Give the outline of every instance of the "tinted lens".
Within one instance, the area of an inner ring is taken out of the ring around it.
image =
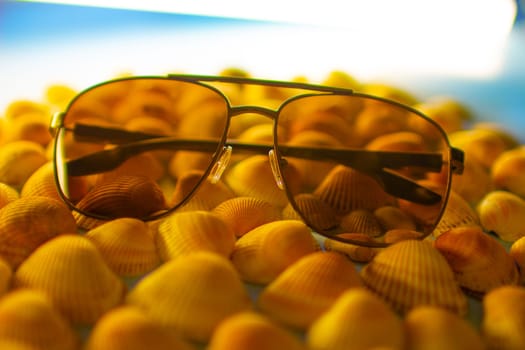
[[[298,97],[283,106],[279,114],[277,125],[278,150],[286,162],[281,162],[282,174],[286,184],[294,184],[287,187],[295,213],[317,231],[327,236],[354,243],[383,244],[406,238],[421,238],[429,234],[440,219],[448,194],[450,178],[449,163],[450,149],[443,131],[433,122],[417,112],[396,103],[361,95],[319,95]]]
[[[58,136],[56,145],[57,175],[60,189],[67,200],[83,213],[97,216],[101,218],[130,217],[147,218],[164,212],[181,204],[198,185],[209,171],[228,125],[228,104],[222,95],[211,88],[192,83],[160,78],[135,78],[109,82],[90,89],[80,94],[70,105],[64,119],[65,127]]]

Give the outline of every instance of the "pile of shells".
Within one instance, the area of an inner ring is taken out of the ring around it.
[[[289,203],[285,192],[277,187],[268,159],[261,155],[249,156],[235,154],[223,178],[204,178],[211,154],[154,150],[126,160],[120,167],[102,174],[68,178],[68,194],[57,191],[52,157],[54,142],[48,128],[50,113],[64,109],[76,92],[66,86],[50,85],[44,101],[14,100],[3,113],[0,126],[0,346],[15,349],[229,349],[333,350],[354,348],[423,349],[524,349],[525,336],[525,147],[499,125],[477,122],[467,107],[451,97],[422,100],[394,86],[361,84],[345,72],[333,71],[323,83],[345,87],[401,101],[419,109],[444,129],[453,145],[465,151],[465,172],[453,176],[449,201],[442,218],[430,235],[421,231],[426,213],[419,208],[419,221],[374,182],[349,168],[295,158],[286,165],[287,193],[295,195],[295,207],[309,213],[310,225],[328,230],[337,226],[345,231],[327,239],[316,235]],[[127,130],[162,135],[178,130],[199,137],[220,137],[222,100],[189,89],[181,95],[160,80],[150,85],[138,82],[132,88],[113,85],[72,111],[69,121],[82,120],[97,125],[126,125]],[[372,150],[403,150],[417,153],[437,136],[412,119],[408,121],[362,104],[334,99],[329,109],[306,104],[307,115],[288,129],[288,145],[344,147],[363,145]],[[292,95],[285,88],[260,86],[221,86],[232,103],[250,103],[273,107]],[[274,131],[268,118],[250,114],[231,120],[230,137],[271,146]],[[66,139],[71,144],[69,157],[104,150],[103,146]],[[61,200],[65,194],[78,208],[101,215],[93,219],[73,210]],[[136,218],[162,212],[174,206],[178,209],[163,218],[146,222]],[[433,186],[443,183],[444,171],[423,179]],[[243,70],[227,69],[220,74],[248,76]],[[168,99],[180,96],[176,108]],[[379,237],[386,247],[373,246]],[[343,238],[365,245],[343,243]],[[352,189],[345,192],[333,183]],[[108,214],[119,218],[103,219]]]

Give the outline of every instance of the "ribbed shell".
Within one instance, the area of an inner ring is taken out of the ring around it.
[[[525,146],[522,146],[511,149],[504,152],[493,162],[491,169],[491,174],[492,180],[496,188],[506,190],[525,198]]]
[[[328,251],[336,251],[344,254],[354,261],[364,263],[371,261],[379,249],[368,246],[353,244],[339,241],[334,239],[326,238],[324,241],[324,248]],[[375,242],[375,239],[366,234],[358,233],[342,233],[337,235],[337,237],[347,240],[372,244]]]
[[[19,288],[24,287],[39,290],[48,296],[56,307],[71,321],[76,324],[93,324],[103,314],[120,303],[125,292],[125,285],[107,265],[94,244],[85,237],[71,234],[58,236],[40,247],[26,260],[19,267],[14,276],[14,287]]]
[[[525,236],[525,200],[516,194],[504,191],[494,191],[489,193],[481,200],[476,209],[479,216],[480,222],[484,229],[492,232],[498,235],[498,237],[507,242],[513,242],[520,238]]]
[[[413,219],[406,213],[399,208],[394,206],[384,206],[376,209],[374,212],[375,216],[384,230],[399,229],[403,229],[416,230],[417,226]]]
[[[293,197],[297,208],[312,227],[319,230],[328,230],[336,228],[339,223],[335,210],[317,196],[309,193],[303,193]],[[295,211],[291,204],[288,204],[283,210],[283,218],[288,219],[297,219],[302,220],[300,214]]]
[[[0,182],[0,209],[2,208],[9,203],[19,198],[19,194],[17,190],[14,188],[6,184]]]
[[[469,203],[453,190],[451,190],[449,196],[448,202],[442,217],[435,229],[433,230],[432,235],[436,237],[452,228],[463,226],[477,226],[480,224],[479,217],[475,210],[471,207]]]
[[[354,210],[342,217],[340,225],[343,232],[356,233],[360,233],[368,235],[372,237],[380,236],[384,232],[379,222],[372,211],[367,210],[363,209]]]
[[[456,282],[454,274],[444,257],[426,241],[406,240],[385,248],[376,255],[374,259],[361,270],[361,276],[366,286],[386,300],[398,312],[405,313],[418,305],[434,305],[446,308],[461,315],[466,315],[468,306],[467,299]]]
[[[510,247],[509,254],[512,256],[519,268],[520,274],[520,282],[525,285],[525,237],[522,237],[514,242]]]
[[[48,162],[45,152],[42,146],[34,142],[30,141],[21,140],[11,142],[4,145],[0,148],[0,181],[17,189],[20,189],[33,172],[37,170],[39,167]]]

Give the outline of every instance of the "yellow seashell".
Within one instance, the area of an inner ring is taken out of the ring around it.
[[[399,208],[394,206],[384,206],[377,208],[374,212],[375,216],[384,230],[403,229],[412,230],[416,230],[417,226],[413,218]]]
[[[416,105],[415,108],[440,125],[443,130],[448,134],[458,131],[463,130],[465,126],[465,122],[472,119],[472,114],[468,107],[453,97],[447,96],[435,96]]]
[[[69,209],[61,202],[49,198],[35,196],[37,197],[26,197],[17,199],[0,209],[0,254],[14,269],[24,261],[35,249],[48,240],[55,237],[60,234],[76,232],[77,229],[75,221]]]
[[[438,237],[434,242],[434,247],[445,257],[453,271],[460,286],[472,293],[479,294],[485,293],[492,289],[505,284],[514,284],[518,283],[519,273],[514,261],[503,246],[492,237],[482,231],[480,227],[471,226],[469,227],[459,227],[449,230]]]
[[[489,349],[513,350],[525,348],[525,288],[517,286],[504,286],[491,290],[483,299],[483,312],[481,330],[484,340]]]
[[[452,179],[452,189],[474,207],[487,193],[494,189],[493,181],[490,174],[490,171],[474,159],[470,158],[466,158],[464,164],[464,170],[462,174],[453,174]]]
[[[371,262],[364,266],[360,273],[365,285],[384,299],[397,311],[404,314],[418,305],[434,305],[448,309],[460,315],[466,315],[468,307],[467,300],[456,281],[454,274],[444,257],[428,242],[415,240],[407,240],[393,244],[380,251]]]
[[[36,112],[26,113],[14,119],[6,119],[4,127],[3,143],[7,143],[24,140],[33,142],[44,147],[49,144],[52,139],[52,136],[49,130],[49,116]]]
[[[352,89],[356,89],[360,88],[360,84],[357,79],[346,72],[338,70],[334,70],[328,73],[328,74],[322,82],[323,85]]]
[[[140,220],[132,218],[119,218],[101,225],[87,232],[85,236],[91,240],[96,245],[110,268],[116,273],[121,276],[138,276],[149,272],[160,264],[160,258],[157,252],[156,245],[148,225]]]
[[[0,302],[0,339],[18,342],[36,349],[73,350],[79,348],[80,340],[74,330],[63,316],[54,307],[49,299],[42,293],[35,290],[25,289],[21,289],[9,293],[2,298]]]
[[[328,309],[343,292],[349,288],[363,285],[354,264],[341,253],[320,251],[305,256],[298,260],[287,268],[262,291],[258,299],[258,306],[262,312],[278,322],[288,326],[304,330],[315,320]]]
[[[16,100],[10,102],[7,106],[4,115],[5,119],[15,119],[24,115],[28,113],[38,113],[42,115],[49,115],[49,108],[45,104],[30,100],[24,99]]]
[[[223,319],[238,312],[252,309],[251,301],[247,291],[230,261],[226,258],[215,253],[207,252],[195,252],[167,262],[142,279],[128,294],[126,300],[127,304],[136,306],[143,310],[147,316],[155,322],[159,323],[185,338],[199,342],[208,342],[214,330]]]
[[[377,252],[377,249],[370,246],[359,245],[343,242],[329,238],[324,239],[324,248],[328,251],[336,251],[344,254],[354,261],[364,263],[371,261]],[[342,239],[372,244],[376,242],[375,239],[366,234],[360,233],[342,233],[335,236]]]
[[[4,349],[15,350],[38,350],[38,348],[28,345],[20,341],[13,340],[9,339],[0,339],[0,348]]]
[[[388,244],[392,244],[404,240],[411,239],[418,240],[427,237],[425,233],[416,230],[406,229],[401,228],[399,229],[393,229],[386,231],[383,237],[384,242]]]
[[[525,216],[525,200],[518,196],[512,193],[504,191],[494,191],[489,193],[481,200],[476,209],[480,219],[480,222],[484,229],[495,233],[503,240],[509,242],[513,242],[520,238],[525,236],[525,222],[523,219]]]
[[[39,167],[48,162],[44,148],[40,145],[31,141],[20,140],[18,141],[11,142],[0,147],[0,181],[17,189],[20,189],[33,172],[36,171]]]
[[[476,328],[466,320],[455,314],[445,309],[433,306],[420,306],[410,311],[404,319],[404,323],[406,335],[406,348],[413,350],[445,349],[450,350],[463,350],[467,349],[478,350],[482,350],[486,348],[481,336]]]
[[[451,190],[449,196],[448,202],[441,219],[432,233],[434,237],[437,237],[443,233],[455,227],[468,226],[479,226],[480,223],[478,214],[476,212],[465,199],[455,192]]]
[[[145,349],[154,350],[194,350],[195,347],[148,317],[138,308],[130,306],[121,306],[111,310],[102,317],[94,326],[85,344],[85,350],[141,350]]]
[[[339,223],[339,220],[334,209],[324,202],[316,195],[308,193],[302,193],[294,196],[295,206],[300,210],[301,214],[296,211],[290,203],[283,209],[282,215],[284,219],[289,219],[304,220],[315,229],[323,231],[324,230],[330,230],[338,227]]]
[[[388,304],[371,292],[363,288],[350,288],[341,295],[330,308],[313,323],[307,333],[307,344],[309,349],[314,350],[378,349],[404,349],[404,331],[401,319],[393,311]]]
[[[91,325],[106,312],[120,303],[125,293],[125,285],[107,265],[94,244],[86,238],[78,235],[71,234],[58,236],[42,245],[28,258],[21,264],[15,273],[13,283],[15,288],[29,288],[39,290],[46,294],[65,317],[75,324]]]
[[[76,96],[78,92],[71,87],[66,85],[60,84],[53,84],[46,87],[44,95],[45,95],[45,101],[49,104],[55,107],[59,110],[65,110],[70,101]]]
[[[525,285],[525,238],[523,237],[513,243],[510,248],[509,253],[513,258],[518,266],[520,273],[520,283]]]
[[[4,183],[0,183],[0,209],[2,208],[9,203],[19,198],[20,197],[18,191],[14,188]]]
[[[13,272],[13,271],[10,265],[2,258],[0,258],[0,297],[4,294],[10,289]]]
[[[258,198],[248,197],[237,197],[224,201],[213,209],[213,213],[220,217],[221,219],[231,227],[237,237],[239,237],[251,230],[261,225],[279,220],[281,217],[279,209],[270,203]]]
[[[164,166],[158,158],[157,159],[153,153],[142,153],[128,159],[115,169],[101,174],[96,177],[95,183],[102,183],[112,181],[121,176],[130,176],[147,178],[153,181],[157,181],[163,177],[166,173]]]
[[[232,229],[216,215],[210,212],[204,211],[185,211],[181,212],[176,212],[166,218],[159,224],[155,238],[158,251],[160,256],[163,261],[171,260],[183,255],[197,251],[211,251],[226,257],[229,257],[234,248],[236,238]]]
[[[358,209],[352,211],[341,218],[340,224],[341,228],[344,232],[355,233],[362,233],[368,235],[372,237],[376,237],[380,236],[384,232],[379,222],[372,211],[367,210],[363,209]]]
[[[507,190],[520,196],[525,198],[525,146],[521,146],[516,148],[505,151],[493,162],[491,169],[491,175],[494,186],[498,189]]]
[[[210,154],[206,153],[199,153],[188,151],[177,151],[170,159],[168,165],[168,171],[171,176],[176,179],[182,179],[189,173],[197,172],[204,173],[204,171],[210,167],[211,163],[211,158]]]
[[[288,138],[291,139],[305,132],[315,131],[324,133],[330,135],[336,139],[339,144],[348,145],[354,140],[354,131],[349,121],[344,117],[337,114],[337,111],[333,111],[328,109],[329,110],[313,111],[301,111],[300,118],[295,118],[292,123],[288,126]]]
[[[229,317],[221,322],[217,327],[207,347],[208,350],[262,350],[266,349],[279,350],[307,350],[297,337],[287,330],[275,324],[270,320],[262,315],[254,312],[242,312]]]
[[[390,99],[409,105],[413,105],[418,103],[418,99],[414,96],[408,91],[402,88],[395,86],[391,84],[378,82],[368,83],[363,86],[363,91],[372,95],[380,96],[385,98]]]
[[[305,224],[300,221],[292,220],[284,220],[268,223],[260,226],[248,232],[237,240],[231,258],[234,265],[239,272],[243,280],[251,283],[262,284],[267,284],[276,278],[279,274],[296,261],[302,257],[316,251],[319,247],[309,228]]]
[[[418,152],[426,151],[427,149],[423,136],[414,132],[404,131],[403,131],[381,135],[371,140],[364,148],[371,150],[384,151]]]

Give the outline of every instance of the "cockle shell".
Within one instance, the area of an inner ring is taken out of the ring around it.
[[[398,107],[379,101],[368,100],[365,104],[365,107],[357,117],[354,124],[355,136],[364,145],[379,136],[400,132],[406,130],[408,118],[407,117],[407,111]]]
[[[479,227],[470,226],[468,227],[459,227],[449,230],[438,237],[434,242],[434,246],[445,258],[453,271],[460,286],[467,290],[476,294],[482,294],[487,292],[492,289],[505,284],[514,284],[518,283],[519,273],[514,261],[503,246],[492,237],[487,234]]]
[[[60,110],[65,110],[69,102],[76,96],[78,92],[70,86],[62,84],[51,84],[45,88],[44,96],[47,103]]]
[[[522,237],[514,242],[509,249],[509,253],[513,258],[518,266],[520,273],[520,283],[525,285],[525,237]]]
[[[14,276],[13,282],[14,288],[31,288],[41,291],[49,297],[54,305],[73,323],[87,325],[93,324],[103,314],[120,303],[125,292],[125,287],[123,282],[107,265],[95,245],[87,238],[74,234],[69,234],[56,237],[42,245],[28,258],[20,265]]]
[[[339,241],[331,238],[326,238],[324,241],[324,248],[328,251],[336,251],[344,254],[350,258],[353,261],[364,263],[371,261],[377,252],[377,249],[370,246],[353,244]],[[335,236],[342,239],[367,243],[372,244],[376,242],[375,239],[366,234],[360,233],[342,233]]]
[[[341,228],[344,232],[357,233],[362,233],[368,235],[372,237],[376,237],[380,236],[384,232],[379,222],[372,211],[364,209],[356,209],[343,216],[340,223]]]
[[[316,350],[376,349],[404,349],[404,332],[401,319],[394,312],[387,303],[371,292],[363,288],[350,288],[341,295],[328,310],[315,321],[307,332],[307,344],[309,349]]]
[[[217,327],[207,347],[208,350],[262,350],[266,349],[279,350],[306,350],[304,346],[296,336],[287,330],[275,324],[270,320],[261,314],[253,312],[240,312],[223,320]]]
[[[450,310],[461,315],[466,315],[468,306],[467,299],[456,282],[454,274],[447,261],[428,241],[406,240],[394,244],[385,248],[376,255],[372,261],[363,267],[361,275],[365,285],[384,299],[398,312],[405,313],[417,306],[424,305],[436,305]]]
[[[329,72],[322,82],[323,85],[353,89],[359,89],[361,85],[357,79],[353,76],[343,71],[338,70],[334,70]]]
[[[39,112],[31,112],[29,113],[25,113],[14,119],[6,119],[4,129],[5,130],[2,141],[6,143],[24,140],[33,142],[44,147],[51,141],[52,137],[49,128],[49,116],[44,115]]]
[[[464,151],[466,155],[489,169],[497,158],[504,152],[507,150],[507,142],[501,137],[500,133],[487,129],[471,129],[465,130],[457,131],[448,135],[450,143],[454,146]]]
[[[491,176],[494,186],[498,189],[506,190],[525,198],[525,146],[521,146],[506,151],[500,154],[500,155],[493,163],[491,169]]]
[[[154,350],[193,350],[196,348],[191,344],[145,315],[139,308],[131,306],[120,306],[109,311],[95,324],[85,344],[85,350],[141,350],[145,349]]]
[[[400,228],[402,229],[393,229],[386,231],[383,237],[384,243],[391,244],[398,242],[403,240],[412,239],[416,240],[424,238],[428,236],[424,233],[416,230],[406,229]]]
[[[302,216],[296,211],[290,203],[283,209],[282,215],[284,219],[292,219],[301,220],[305,219],[307,223],[317,230],[323,231],[324,230],[331,230],[339,226],[339,220],[334,209],[324,202],[316,195],[309,193],[302,193],[294,196],[295,205],[302,214]]]
[[[174,332],[186,338],[199,342],[205,342],[209,340],[214,330],[223,319],[238,312],[252,309],[251,301],[247,291],[230,261],[226,258],[215,253],[202,251],[183,256],[165,263],[145,277],[129,292],[126,300],[127,304],[134,305],[143,310],[154,322],[162,324]]]
[[[483,338],[489,349],[516,350],[525,348],[525,288],[518,286],[501,286],[489,292],[483,299],[483,314],[482,318],[481,331]]]
[[[395,206],[385,206],[377,208],[374,212],[375,216],[384,230],[401,229],[416,230],[417,226],[413,218],[399,208]]]
[[[341,116],[328,110],[326,111],[307,111],[305,112],[301,111],[300,118],[295,118],[288,128],[288,137],[291,138],[295,137],[303,132],[316,131],[322,132],[332,136],[340,143],[344,145],[353,140],[354,131],[350,123]]]
[[[15,119],[24,115],[28,113],[38,113],[42,115],[49,115],[49,108],[44,103],[40,103],[32,100],[24,99],[19,99],[10,102],[7,106],[5,110],[4,117],[7,119]]]
[[[418,152],[424,151],[427,149],[424,138],[419,134],[407,131],[401,131],[393,133],[378,136],[370,141],[364,148],[371,150],[384,151]]]
[[[71,350],[78,349],[80,344],[80,340],[74,330],[69,323],[58,311],[53,305],[47,296],[40,291],[28,289],[19,289],[11,292],[3,297],[0,302],[0,339],[15,341],[35,349]]]
[[[0,182],[0,209],[2,208],[9,203],[20,197],[18,191],[14,188],[6,184]]]
[[[492,191],[485,196],[479,203],[476,209],[479,216],[480,222],[484,229],[495,233],[503,240],[509,242],[513,242],[520,238],[525,236],[525,200],[517,195],[506,191]]]
[[[160,256],[163,261],[177,258],[183,255],[197,251],[212,251],[225,257],[229,257],[234,248],[236,238],[232,229],[216,215],[210,212],[204,211],[184,211],[182,212],[175,212],[163,220],[158,226],[155,238],[157,248]]]
[[[0,296],[7,292],[10,288],[13,271],[10,265],[2,258],[0,258]]]
[[[319,247],[309,228],[305,224],[300,221],[292,220],[282,220],[261,225],[248,232],[237,240],[231,258],[234,265],[239,272],[243,280],[251,283],[262,284],[266,284],[272,281],[283,271],[289,266],[302,257],[316,251]]]
[[[237,237],[242,236],[249,231],[261,225],[278,220],[281,218],[280,210],[270,203],[258,198],[248,197],[236,197],[225,201],[220,204],[213,209],[213,213],[220,217],[221,219],[231,227]]]
[[[43,146],[31,141],[19,140],[3,145],[0,149],[0,181],[17,189],[20,189],[33,172],[48,161]]]
[[[453,190],[451,190],[449,196],[448,202],[440,221],[435,228],[432,233],[435,238],[452,228],[463,226],[480,226],[479,217],[475,210],[471,207],[469,203]]]
[[[152,181],[156,181],[160,179],[165,175],[166,171],[160,160],[151,153],[141,153],[130,158],[125,161],[119,166],[113,170],[99,174],[96,178],[96,183],[105,183],[117,179],[121,176],[127,176],[142,177],[150,179]]]
[[[393,100],[409,105],[413,105],[419,102],[417,98],[408,91],[402,88],[395,86],[391,84],[379,82],[375,82],[371,83],[363,84],[363,91],[369,94],[378,96]]]
[[[421,306],[413,309],[405,316],[404,321],[406,340],[406,348],[413,350],[443,349],[452,350],[482,350],[486,348],[481,336],[476,328],[466,320],[458,315],[440,307],[432,306]]]
[[[69,209],[60,201],[49,198],[36,196],[34,197],[25,197],[17,199],[6,205],[0,209],[0,254],[14,269],[39,246],[48,240],[60,234],[76,232],[77,229],[75,221]]]
[[[288,326],[300,329],[305,329],[332,305],[335,300],[348,288],[363,285],[354,264],[341,253],[320,251],[305,256],[293,263],[266,287],[261,293],[258,299],[258,306],[262,312],[278,322]]]
[[[418,104],[414,107],[436,122],[448,134],[457,131],[463,130],[465,122],[472,119],[472,113],[465,105],[455,98],[448,96],[434,96]]]
[[[155,241],[148,225],[139,219],[129,218],[120,218],[108,222],[88,231],[85,236],[91,240],[99,250],[110,268],[116,273],[121,276],[136,276],[144,274],[151,271],[160,264],[160,258],[157,252]]]

